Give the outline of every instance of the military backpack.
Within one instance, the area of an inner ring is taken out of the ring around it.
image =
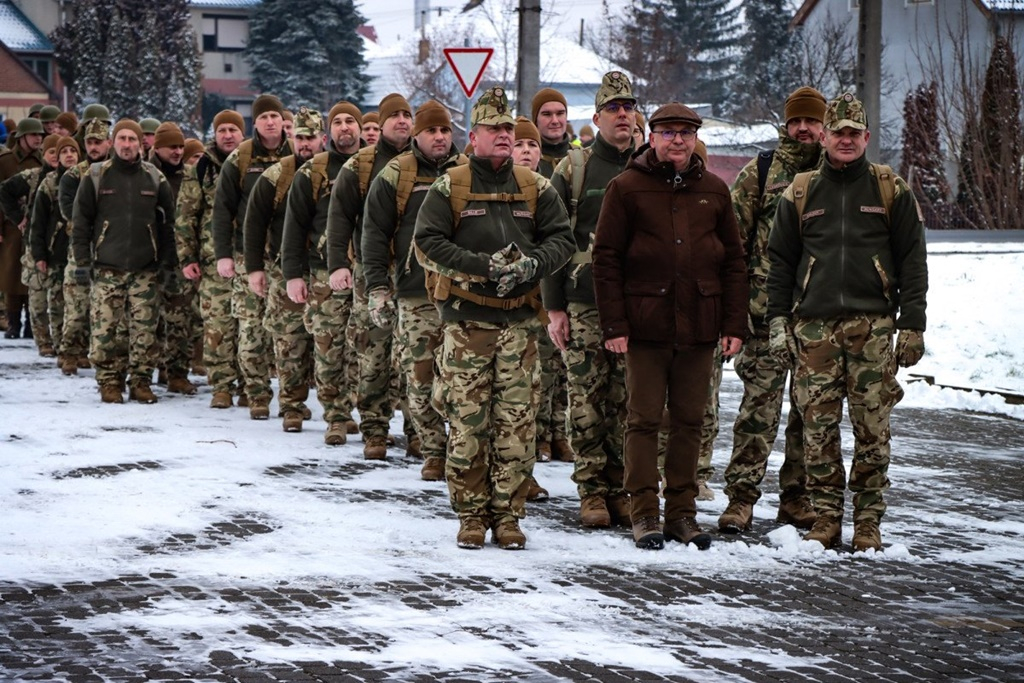
[[[891,167],[883,164],[870,163],[870,172],[875,178],[882,201],[887,225],[890,225],[890,215],[896,192],[896,177]],[[807,193],[811,182],[821,171],[817,169],[812,171],[798,173],[794,178],[791,184],[801,232],[803,227],[804,210],[807,202]]]

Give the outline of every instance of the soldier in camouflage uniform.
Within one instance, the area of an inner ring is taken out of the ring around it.
[[[818,171],[796,177],[780,201],[768,245],[770,264],[768,287],[769,348],[784,368],[795,361],[794,398],[804,422],[803,437],[808,490],[817,518],[805,539],[829,547],[840,543],[846,483],[839,428],[845,397],[855,440],[849,486],[853,493],[854,551],[882,550],[879,524],[886,510],[884,492],[889,486],[890,412],[904,394],[896,378],[897,365],[909,368],[923,356],[927,281],[926,248],[922,216],[911,190],[890,168],[869,163],[865,154],[870,135],[862,104],[848,92],[829,103],[824,116],[824,160]],[[892,335],[898,330],[894,353]]]
[[[512,550],[525,547],[526,539],[517,521],[524,516],[528,477],[535,459],[537,336],[541,332],[535,307],[540,307],[538,280],[564,266],[574,249],[565,208],[547,179],[512,163],[514,123],[503,88],[489,88],[472,107],[470,141],[475,149],[468,165],[452,168],[430,187],[416,221],[415,244],[422,266],[439,277],[434,292],[444,325],[437,396],[450,425],[446,474],[452,506],[461,520],[456,543],[463,548],[482,548],[489,526],[499,547]]]
[[[60,370],[66,375],[76,375],[78,370],[90,367],[87,356],[89,343],[90,297],[90,279],[85,271],[78,269],[73,249],[68,249],[68,259],[63,278],[63,290],[65,305],[64,329],[62,333],[63,357]],[[88,172],[90,165],[107,159],[111,147],[109,113],[103,105],[93,104],[87,108],[78,132],[81,139],[80,146],[84,149],[85,159],[64,173],[58,183],[58,203],[61,215],[67,226],[72,224],[74,202],[83,175]]]
[[[416,218],[427,190],[437,177],[454,165],[466,162],[452,142],[451,117],[446,107],[429,99],[415,114],[411,148],[390,161],[372,183],[367,196],[362,233],[362,252],[370,318],[380,328],[392,327],[397,316],[398,342],[402,349],[401,365],[406,381],[409,411],[421,443],[421,450],[425,459],[421,471],[422,479],[431,481],[444,479],[447,436],[443,417],[432,403],[435,355],[441,341],[441,319],[426,290],[423,269],[413,255],[412,244]]]
[[[386,457],[389,423],[398,402],[398,379],[393,356],[393,327],[381,328],[371,325],[364,279],[361,270],[361,237],[365,198],[370,183],[390,160],[408,148],[413,124],[412,110],[405,98],[392,92],[380,101],[381,136],[375,146],[364,148],[346,162],[332,189],[327,228],[327,257],[332,289],[339,290],[354,286],[353,310],[348,323],[349,342],[357,352],[359,377],[356,403],[360,416],[360,428],[364,442],[364,456],[368,459],[382,459]],[[414,431],[408,435],[412,442]]]
[[[719,519],[719,529],[726,533],[739,533],[750,528],[754,506],[761,494],[759,489],[779,426],[788,368],[780,367],[768,348],[767,293],[769,235],[779,201],[796,174],[817,168],[821,159],[820,139],[826,103],[824,96],[812,87],[800,87],[787,98],[784,111],[785,124],[780,128],[778,145],[773,153],[759,155],[742,169],[732,188],[732,202],[747,250],[747,269],[751,289],[748,313],[750,334],[734,361],[735,370],[745,386],[735,426],[732,456],[725,472],[726,488],[729,504]],[[806,494],[802,436],[803,425],[798,411],[791,409],[785,435],[784,461],[779,473],[780,500],[777,521],[805,529],[811,528],[815,517]]]
[[[232,392],[238,391],[241,400],[243,389],[236,359],[238,322],[231,314],[232,280],[218,273],[212,229],[212,218],[217,182],[223,163],[244,139],[244,120],[236,111],[222,110],[213,119],[214,138],[197,164],[186,167],[176,205],[175,240],[179,265],[185,278],[198,284],[198,292],[203,329],[203,359],[207,372],[207,381],[213,391],[210,408],[225,409],[232,406]]]
[[[633,151],[636,100],[626,74],[616,71],[605,74],[596,95],[593,120],[599,131],[592,147],[572,150],[557,166],[551,182],[569,211],[576,249],[569,266],[543,280],[544,303],[549,316],[548,334],[561,352],[568,374],[570,440],[576,455],[573,477],[581,500],[580,521],[585,527],[604,528],[613,524],[630,525],[629,498],[623,488],[623,428],[626,418],[625,359],[605,349],[595,300],[591,259],[594,234],[606,185],[624,169]]]
[[[244,261],[243,228],[248,197],[262,173],[282,158],[292,154],[291,144],[282,127],[284,106],[276,96],[265,94],[255,98],[252,107],[254,133],[252,138],[243,142],[224,162],[217,180],[217,188],[214,202],[212,231],[218,273],[223,277],[232,279],[232,314],[238,321],[238,366],[245,384],[245,392],[251,420],[269,419],[269,405],[272,395],[270,384],[270,367],[273,353],[269,336],[264,326],[265,303],[248,287]]]
[[[123,381],[119,368],[126,366],[131,375],[129,399],[151,404],[157,400],[150,387],[159,350],[156,335],[158,315],[157,270],[173,263],[174,247],[172,220],[174,205],[170,185],[161,172],[141,158],[141,129],[136,122],[124,119],[114,126],[114,158],[92,166],[82,179],[74,205],[72,243],[79,270],[93,269],[90,354],[103,403],[123,403]],[[127,313],[129,344],[127,363],[117,357],[122,353],[117,340],[118,327]]]

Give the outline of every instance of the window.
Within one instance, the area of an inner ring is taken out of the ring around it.
[[[43,82],[52,87],[52,71],[51,62],[48,58],[36,57],[25,57],[21,59]]]
[[[204,52],[235,52],[243,50],[248,37],[248,23],[246,19],[235,17],[229,17],[213,15],[202,15],[202,46]]]

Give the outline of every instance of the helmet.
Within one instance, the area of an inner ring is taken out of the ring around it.
[[[15,135],[16,139],[29,134],[38,134],[45,135],[45,130],[39,119],[27,117],[20,120],[18,123]]]

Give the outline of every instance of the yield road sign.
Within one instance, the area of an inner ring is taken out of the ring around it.
[[[472,97],[494,52],[494,48],[444,48],[443,52],[467,98]]]

